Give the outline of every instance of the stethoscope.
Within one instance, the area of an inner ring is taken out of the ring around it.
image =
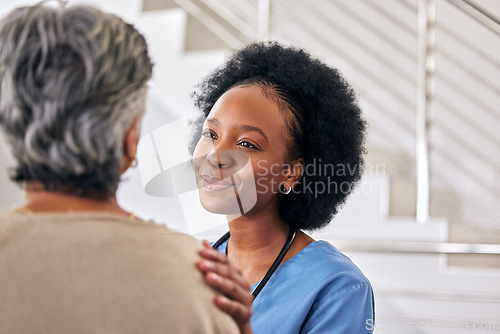
[[[280,264],[287,253],[294,240],[296,233],[295,229],[290,229],[285,244],[269,269],[252,293],[254,300],[260,292],[274,273]],[[230,232],[229,231],[213,244],[212,248],[216,249],[222,244],[228,240],[230,236]]]

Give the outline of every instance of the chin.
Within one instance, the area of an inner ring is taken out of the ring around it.
[[[232,198],[229,196],[217,196],[220,194],[206,194],[207,191],[200,189],[199,194],[200,202],[205,210],[215,214],[230,215],[241,215],[240,208],[238,202],[234,193],[232,193]]]

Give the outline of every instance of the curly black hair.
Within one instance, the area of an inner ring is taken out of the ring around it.
[[[285,119],[289,133],[295,142],[289,147],[290,159],[295,155],[304,159],[305,172],[290,194],[281,196],[279,203],[280,216],[295,229],[314,230],[326,226],[332,219],[360,179],[362,174],[366,123],[358,105],[355,92],[337,70],[330,67],[301,49],[282,45],[276,42],[262,42],[250,44],[234,53],[224,65],[211,73],[197,86],[193,96],[197,108],[203,113],[198,121],[193,122],[195,130],[190,146],[191,154],[200,138],[200,128],[203,122],[220,96],[233,87],[245,84],[255,84],[265,89],[273,89],[278,103],[287,106],[295,121],[290,122]]]

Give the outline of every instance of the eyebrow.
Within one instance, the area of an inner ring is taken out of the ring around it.
[[[256,132],[260,134],[266,141],[267,143],[268,141],[268,139],[264,132],[259,128],[254,126],[248,125],[241,124],[243,125],[237,125],[239,126],[237,127],[243,131],[247,131]]]
[[[207,118],[206,121],[210,123],[215,125],[219,125],[220,123],[218,119],[214,118]]]
[[[243,131],[257,132],[258,133],[267,141],[265,142],[269,142],[267,137],[263,131],[259,128],[251,125],[241,124],[236,127]],[[214,118],[207,118],[206,121],[214,125],[220,125],[220,121],[218,119]]]

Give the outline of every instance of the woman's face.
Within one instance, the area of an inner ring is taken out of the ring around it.
[[[245,214],[260,213],[264,210],[277,210],[280,184],[285,180],[283,169],[287,153],[287,134],[284,121],[278,108],[278,104],[263,95],[261,87],[249,85],[235,87],[224,93],[214,105],[203,126],[201,137],[195,149],[193,162],[201,201],[204,208],[211,212],[237,217]]]

